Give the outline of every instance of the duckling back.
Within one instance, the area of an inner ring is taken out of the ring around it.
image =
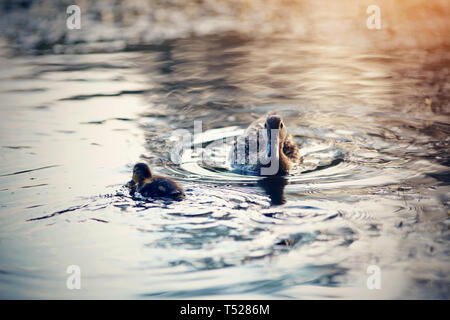
[[[160,198],[169,198],[177,200],[181,200],[185,197],[185,193],[182,187],[174,181],[170,179],[158,176],[154,176],[150,181],[137,189],[140,194],[145,197]]]

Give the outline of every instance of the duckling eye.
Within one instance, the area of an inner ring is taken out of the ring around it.
[[[282,122],[280,125],[280,128],[284,128],[282,127],[284,126]]]

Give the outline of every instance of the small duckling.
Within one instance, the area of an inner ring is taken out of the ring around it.
[[[242,136],[238,137],[230,153],[229,157],[233,168],[239,171],[254,173],[261,175],[287,175],[294,164],[301,163],[302,159],[299,148],[292,137],[287,131],[282,119],[274,110],[251,123]],[[252,146],[257,149],[252,151]],[[270,162],[270,168],[267,167]],[[265,170],[273,168],[273,170]]]
[[[184,198],[185,194],[183,188],[178,184],[174,181],[168,178],[159,176],[154,176],[151,171],[148,165],[144,163],[137,163],[133,169],[133,173],[132,180],[128,182],[126,186],[128,186],[131,190],[132,194],[136,191],[140,193],[143,197],[162,198],[171,198],[175,200],[180,200]]]

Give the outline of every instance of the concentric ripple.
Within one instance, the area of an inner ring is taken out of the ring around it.
[[[366,127],[352,129],[330,129],[288,126],[290,132],[299,146],[304,161],[292,169],[286,178],[289,184],[302,186],[313,185],[314,190],[326,190],[344,188],[365,188],[401,184],[417,175],[416,166],[424,166],[423,161],[406,156],[406,152],[413,152],[413,140],[407,141],[404,134],[400,140],[389,129],[375,128],[376,131],[368,132]],[[190,144],[185,145],[180,156],[180,162],[175,164],[167,159],[165,166],[168,171],[182,180],[237,185],[246,185],[262,180],[261,176],[238,173],[232,169],[228,160],[228,154],[232,145],[230,141],[243,133],[244,128],[231,126],[208,130],[194,138]],[[290,116],[286,118],[287,122],[295,123],[298,118]],[[435,166],[431,163],[427,163],[430,169]]]

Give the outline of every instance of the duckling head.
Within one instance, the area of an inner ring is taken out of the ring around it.
[[[284,140],[286,139],[288,134],[285,126],[282,119],[279,115],[272,115],[266,118],[265,127],[267,131],[267,157],[271,157],[272,151],[275,148],[279,149],[283,144]],[[276,136],[271,137],[274,133]]]
[[[148,165],[144,163],[138,163],[134,166],[133,170],[133,174],[132,178],[135,183],[139,185],[143,184],[146,180],[148,180],[152,178],[152,174],[150,169]]]

